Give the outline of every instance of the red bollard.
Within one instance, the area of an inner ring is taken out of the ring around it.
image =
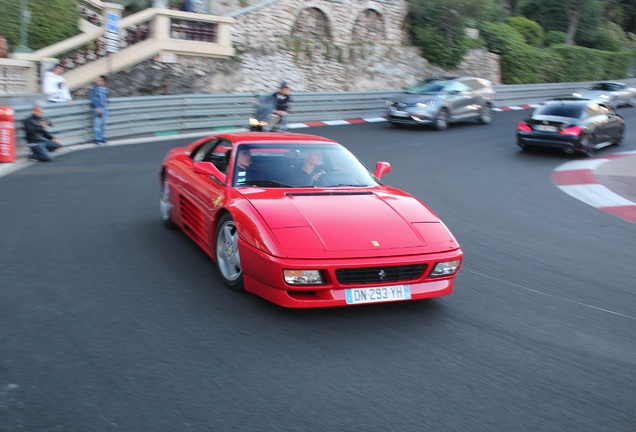
[[[4,106],[0,108],[0,163],[13,163],[16,159],[16,144],[15,121],[14,108]]]

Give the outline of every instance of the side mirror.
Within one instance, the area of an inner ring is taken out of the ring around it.
[[[204,175],[211,176],[219,182],[225,184],[227,179],[227,175],[223,173],[215,166],[210,162],[193,162],[193,169],[194,173]]]
[[[391,169],[390,163],[386,162],[378,162],[377,161],[376,166],[374,173],[375,177],[379,179],[385,174],[390,173]]]

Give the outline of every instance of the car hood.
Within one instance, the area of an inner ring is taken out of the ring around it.
[[[443,98],[443,96],[439,95],[403,94],[395,97],[395,102],[403,103],[409,105],[413,105],[417,103],[425,103],[434,102],[439,100]]]
[[[364,191],[360,190],[340,191],[289,191],[273,196],[270,189],[268,194],[250,193],[245,195],[263,218],[288,256],[293,258],[375,256],[426,253],[454,250],[459,247],[454,237],[436,215],[418,200],[400,191]]]

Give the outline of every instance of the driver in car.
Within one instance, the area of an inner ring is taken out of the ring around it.
[[[296,169],[295,178],[295,184],[302,186],[310,186],[315,184],[326,172],[322,167],[322,157],[320,151],[316,150],[310,150],[307,156],[299,168]]]

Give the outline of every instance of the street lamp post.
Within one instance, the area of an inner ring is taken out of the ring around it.
[[[28,0],[21,0],[21,12],[20,35],[20,45],[14,50],[17,52],[27,53],[32,51],[28,46],[28,25],[30,21],[31,17],[30,11],[28,9]]]

